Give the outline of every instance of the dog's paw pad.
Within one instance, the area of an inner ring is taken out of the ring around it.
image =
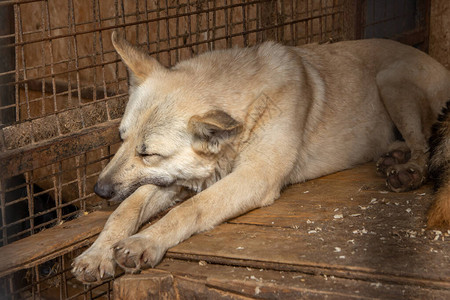
[[[108,255],[104,250],[96,250],[89,249],[76,258],[72,264],[72,272],[75,277],[79,280],[84,283],[89,283],[100,282],[112,278],[114,275],[115,267],[115,263],[113,259],[111,254]]]
[[[135,273],[140,271],[140,270],[155,266],[161,259],[164,253],[165,252],[160,249],[150,240],[144,237],[136,236],[132,236],[121,241],[115,244],[113,247],[114,258],[117,263],[128,272]]]
[[[418,168],[413,166],[399,165],[395,165],[388,169],[386,173],[387,178],[386,183],[387,187],[393,191],[398,192],[403,192],[415,189],[419,187],[423,183],[424,179],[422,172]]]
[[[405,151],[397,149],[398,150],[393,150],[381,156],[377,163],[376,162],[377,172],[383,175],[386,175],[388,169],[398,164],[404,164],[408,162],[411,156],[411,155],[410,151]]]

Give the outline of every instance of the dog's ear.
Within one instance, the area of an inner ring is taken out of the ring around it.
[[[113,45],[115,49],[120,56],[122,60],[128,68],[130,73],[131,85],[133,86],[141,84],[151,73],[158,69],[165,69],[158,61],[151,57],[143,50],[131,44],[124,39],[122,35],[115,31],[114,30],[111,37]]]
[[[192,146],[195,151],[207,154],[216,154],[220,152],[226,144],[232,140],[242,129],[242,124],[223,111],[219,110],[212,110],[202,116],[196,115],[190,118],[188,125],[188,131],[194,135],[194,141]]]

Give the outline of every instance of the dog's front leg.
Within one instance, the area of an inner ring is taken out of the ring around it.
[[[113,258],[113,254],[112,245],[124,238],[128,237],[136,232],[140,226],[152,216],[170,206],[176,198],[178,193],[179,187],[173,187],[163,188],[152,185],[146,185],[139,188],[131,195],[121,203],[108,219],[103,230],[93,245],[74,260],[72,272],[79,280],[86,283],[97,282],[114,276],[115,262]]]
[[[186,239],[195,233],[210,229],[224,221],[255,208],[271,204],[279,195],[281,184],[272,179],[277,177],[263,176],[268,172],[263,172],[258,169],[245,168],[247,169],[238,169],[202,192],[174,208],[165,216],[152,226],[132,236],[122,240],[114,246],[114,256],[117,263],[126,270],[132,272],[154,266],[161,260],[167,249]]]

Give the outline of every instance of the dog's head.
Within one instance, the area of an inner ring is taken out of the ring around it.
[[[197,77],[195,66],[188,70],[176,67],[171,69],[166,68],[143,51],[131,45],[113,32],[112,38],[114,47],[128,68],[130,76],[130,97],[119,130],[123,143],[113,158],[101,173],[94,189],[99,196],[110,199],[123,200],[141,185],[150,184],[161,186],[167,186],[178,184],[189,186],[189,182],[201,182],[215,175],[218,160],[228,151],[233,151],[231,145],[243,126],[227,113],[211,106],[205,97],[210,97],[201,91],[207,90],[202,86],[202,80]]]

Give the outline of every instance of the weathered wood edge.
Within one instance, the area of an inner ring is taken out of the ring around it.
[[[411,277],[389,274],[384,274],[375,270],[361,270],[357,268],[330,266],[318,264],[313,264],[309,265],[303,264],[289,264],[274,262],[240,259],[206,255],[198,255],[174,252],[169,250],[165,257],[174,259],[196,261],[204,261],[208,263],[217,264],[240,267],[248,267],[258,269],[265,269],[277,271],[291,271],[314,275],[321,275],[334,276],[342,278],[369,281],[378,281],[387,283],[413,285],[424,287],[428,287],[444,289],[450,289],[450,282],[432,280],[421,278]]]
[[[0,278],[19,270],[32,267],[77,249],[91,244],[95,239],[102,229],[111,212],[107,211],[97,211],[52,228],[47,229],[41,232],[0,248]],[[47,238],[42,244],[42,236],[55,236],[58,233],[59,238],[48,240]],[[69,230],[80,233],[76,235],[64,234]],[[28,252],[18,251],[19,248],[31,250]]]
[[[19,149],[7,150],[0,154],[0,179],[7,178],[13,176],[54,163],[87,152],[103,146],[108,146],[121,141],[117,129],[121,120],[113,120],[69,135],[52,140],[26,146]]]

